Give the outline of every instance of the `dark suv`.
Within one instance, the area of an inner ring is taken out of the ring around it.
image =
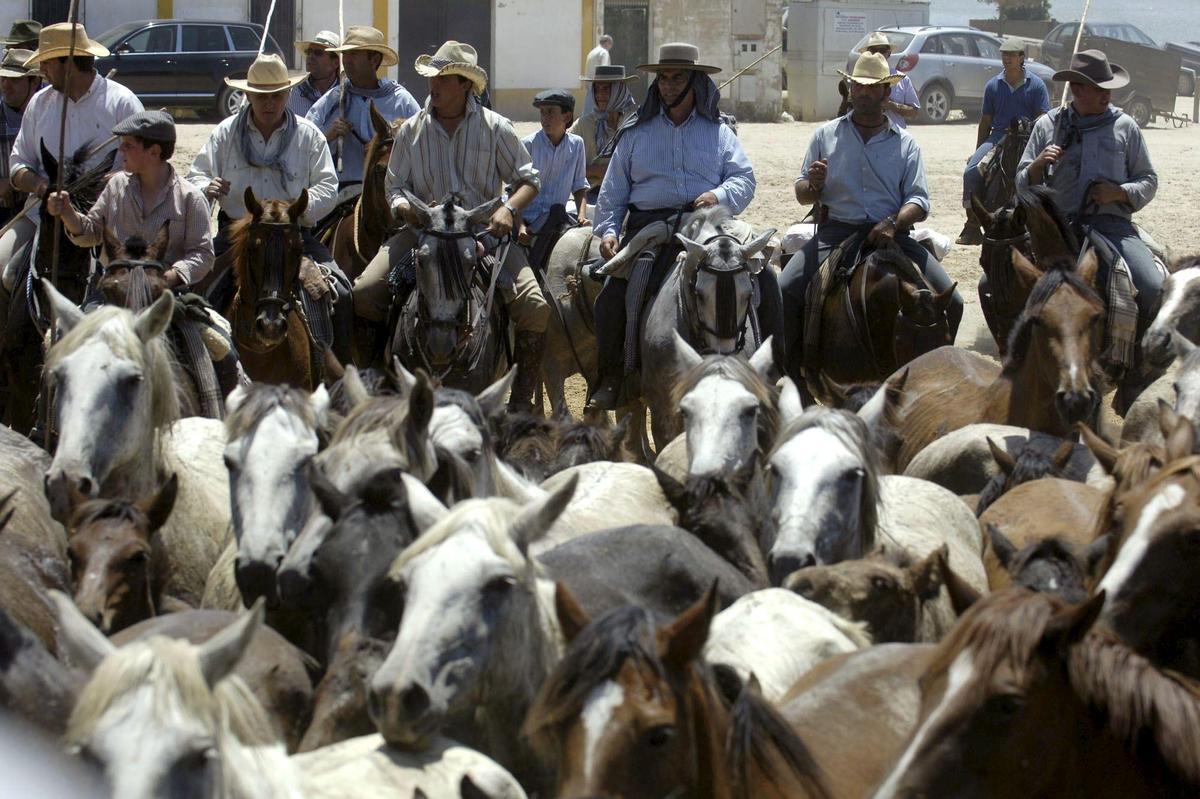
[[[244,77],[257,54],[263,30],[259,24],[235,22],[151,20],[125,23],[96,37],[110,52],[110,56],[97,60],[97,71],[103,75],[116,68],[114,79],[132,89],[146,107],[177,107],[214,111],[222,118],[236,113],[243,101],[243,93],[224,84],[224,77]],[[287,58],[273,38],[269,38],[266,50]]]

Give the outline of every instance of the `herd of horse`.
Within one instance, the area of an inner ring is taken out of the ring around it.
[[[565,410],[562,380],[594,368],[590,230],[567,231],[552,256],[545,283],[555,299],[545,373],[550,416],[507,412],[512,377],[470,229],[487,209],[414,205],[427,221],[413,255],[418,287],[395,321],[386,364],[341,364],[314,345],[292,288],[304,202],[253,199],[232,233],[237,295],[224,313],[250,379],[223,398],[223,419],[203,417],[167,336],[179,305],[149,267],[162,242],[121,253],[102,277],[114,302],[87,312],[47,280],[30,284],[56,331],[37,354],[54,445],[47,451],[10,426],[0,431],[0,700],[9,715],[59,741],[27,766],[36,773],[64,751],[65,796],[89,795],[104,780],[115,797],[632,797],[1194,796],[1200,789],[1200,319],[1200,258],[1177,261],[1141,347],[1154,381],[1129,401],[1120,433],[1097,429],[1113,373],[1106,365],[1105,300],[1096,253],[1079,249],[1046,193],[1035,190],[986,212],[989,325],[1001,346],[1002,363],[950,345],[936,299],[887,248],[866,256],[849,290],[826,297],[830,355],[803,391],[785,372],[773,342],[731,330],[716,308],[745,326],[772,232],[734,238],[719,215],[700,213],[684,227],[679,265],[644,315],[639,405],[650,408],[654,453],[641,415],[574,421]],[[378,213],[390,128],[379,122],[361,203],[332,232],[335,253],[362,267],[387,233]],[[871,324],[874,358],[865,357],[861,330],[835,334],[846,295]]]

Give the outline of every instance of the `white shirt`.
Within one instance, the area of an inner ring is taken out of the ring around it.
[[[331,211],[336,203],[338,180],[333,160],[324,136],[314,123],[302,117],[296,117],[297,129],[290,147],[283,160],[286,171],[296,176],[289,184],[282,172],[274,168],[252,166],[244,159],[240,142],[236,139],[235,126],[238,115],[223,120],[213,131],[204,146],[195,158],[187,175],[187,181],[203,190],[215,176],[230,181],[230,189],[227,195],[218,200],[226,216],[237,219],[245,215],[244,192],[250,186],[258,200],[295,200],[303,189],[308,191],[308,206],[301,220],[302,225],[310,227]],[[285,127],[281,125],[266,142],[252,120],[247,126],[252,151],[259,160],[280,146]]]
[[[64,157],[69,160],[79,148],[90,149],[110,137],[112,128],[129,116],[144,110],[143,105],[127,87],[97,75],[85,95],[78,100],[67,102]],[[28,103],[10,158],[10,174],[21,168],[29,169],[42,178],[51,177],[42,162],[41,149],[43,144],[54,157],[58,158],[60,121],[63,95],[48,85],[37,92]],[[84,168],[92,168],[118,146],[114,141],[85,162]],[[124,162],[118,151],[113,170],[119,170]]]
[[[607,66],[611,64],[611,57],[609,51],[601,45],[598,45],[588,53],[586,60],[586,76],[593,77],[597,66]]]

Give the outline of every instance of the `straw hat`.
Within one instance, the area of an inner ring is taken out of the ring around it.
[[[699,51],[697,47],[688,43],[677,42],[660,45],[658,60],[656,63],[639,65],[638,70],[657,72],[665,70],[690,70],[713,74],[720,72],[722,68],[698,63]]]
[[[87,32],[82,25],[76,24],[73,29],[71,23],[57,23],[43,27],[39,35],[38,48],[26,62],[24,66],[31,66],[54,58],[67,57],[71,54],[71,43],[74,38],[74,55],[81,56],[105,57],[111,53],[101,44],[88,38]]]
[[[875,31],[870,34],[866,42],[858,50],[859,53],[867,53],[872,47],[886,47],[890,49],[894,49],[890,40],[882,31]]]
[[[887,61],[881,54],[865,53],[859,56],[851,74],[838,69],[839,74],[844,78],[861,85],[874,86],[874,85],[891,86],[903,80],[904,74],[892,74]]]
[[[3,59],[0,63],[0,77],[16,78],[27,77],[41,77],[41,73],[36,66],[29,67],[24,64],[33,55],[32,51],[21,49],[9,49],[4,52]]]
[[[477,94],[482,94],[487,84],[487,74],[478,64],[478,56],[476,50],[470,45],[451,40],[446,42],[432,55],[425,54],[417,57],[413,66],[417,73],[426,77],[434,77],[444,75],[456,75],[472,80]]]
[[[351,26],[347,32],[341,46],[329,48],[329,52],[343,53],[355,50],[368,50],[381,53],[383,57],[380,67],[388,67],[397,65],[399,61],[396,51],[387,45],[385,35],[379,30],[369,26]]]
[[[246,79],[224,78],[226,84],[248,93],[259,94],[269,94],[288,89],[304,81],[309,73],[290,74],[282,59],[277,54],[265,54],[257,57],[250,67]]]
[[[1074,56],[1068,69],[1057,72],[1053,75],[1053,80],[1058,81],[1086,83],[1100,89],[1112,90],[1122,88],[1129,84],[1130,76],[1127,70],[1117,64],[1109,62],[1105,53],[1094,49],[1080,51]]]
[[[579,81],[596,83],[605,82],[630,82],[639,80],[639,76],[635,75],[626,75],[624,65],[598,65],[595,69],[594,73],[591,77],[584,76],[580,76]]]
[[[339,35],[329,30],[321,30],[310,40],[303,40],[295,42],[296,48],[302,51],[308,49],[310,46],[323,49],[329,49],[338,47],[341,44]]]

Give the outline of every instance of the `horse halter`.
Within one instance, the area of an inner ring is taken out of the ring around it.
[[[154,270],[161,279],[166,269],[165,265],[158,261],[144,259],[120,259],[109,262],[103,269],[103,277],[110,277],[113,272],[122,269],[128,270],[129,276],[127,287],[125,291],[125,306],[131,310],[140,310],[150,305],[155,299],[151,293],[151,287],[147,279],[146,270]]]
[[[722,268],[715,266],[705,257],[698,262],[695,276],[683,294],[687,298],[684,303],[685,314],[689,317],[692,325],[701,332],[719,339],[737,338],[737,342],[732,352],[716,354],[729,355],[740,351],[745,343],[750,306],[754,304],[757,290],[751,275],[752,293],[744,318],[739,319],[735,281],[738,274],[750,271],[746,261],[732,267]],[[715,328],[708,326],[696,307],[697,279],[701,270],[716,277],[715,302]],[[701,243],[705,247],[718,240],[725,239],[737,246],[741,244],[734,236],[720,232]]]
[[[452,289],[455,295],[461,299],[461,307],[452,319],[436,318],[429,309],[418,279],[415,292],[417,296],[416,326],[418,330],[425,328],[452,328],[456,336],[455,344],[445,368],[436,370],[430,362],[419,335],[415,337],[414,348],[432,377],[439,380],[449,373],[470,345],[481,316],[472,314],[471,276],[456,243],[469,238],[473,244],[478,242],[478,237],[468,230],[456,231],[444,231],[424,230],[421,235],[411,257],[415,268],[420,269],[419,249],[421,240],[430,237],[437,241],[436,254],[436,265],[442,286]]]
[[[255,316],[274,310],[284,317],[295,308],[289,286],[284,286],[284,265],[288,250],[287,234],[297,226],[292,222],[270,222],[260,221],[253,226],[266,228],[266,235],[263,248],[264,279],[254,305]],[[246,303],[247,299],[243,294],[242,301]]]

